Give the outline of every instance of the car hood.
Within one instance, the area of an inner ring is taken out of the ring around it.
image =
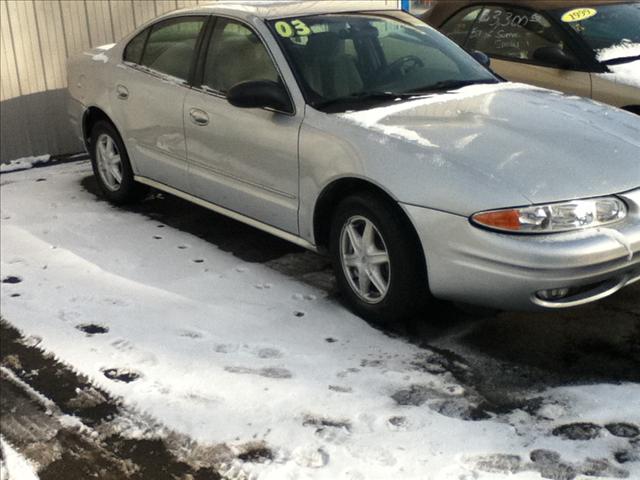
[[[414,99],[368,110],[341,114],[344,119],[398,141],[418,145],[422,152],[437,158],[439,162],[451,162],[467,175],[470,171],[477,176],[477,181],[517,192],[532,203],[551,202],[623,192],[640,186],[640,117],[587,99],[566,96],[557,92],[515,83],[506,82],[501,84],[476,85],[449,92]]]

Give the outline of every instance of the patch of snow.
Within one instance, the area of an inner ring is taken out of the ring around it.
[[[461,138],[461,139],[456,142],[455,147],[456,149],[463,150],[470,144],[478,138],[481,134],[479,133],[474,133]]]
[[[507,90],[540,89],[540,88],[525,84],[510,82],[502,82],[494,84],[480,84],[467,86],[456,90],[423,96],[418,97],[414,100],[410,100],[400,103],[359,111],[341,114],[340,117],[366,127],[374,127],[387,117],[424,106],[452,102],[483,95],[496,93],[500,91]]]
[[[18,385],[21,389],[29,394],[34,400],[38,402],[49,411],[52,412],[58,410],[58,408],[54,402],[43,395],[34,389],[28,384],[14,374],[12,370],[2,366],[0,366],[0,371],[11,381]]]
[[[25,157],[17,159],[12,160],[7,163],[0,164],[0,173],[4,173],[11,172],[17,170],[29,169],[35,166],[43,164],[51,161],[51,155],[46,155]]]
[[[106,51],[111,49],[117,44],[113,43],[109,43],[111,44],[107,44],[96,47],[97,51],[98,50]]]
[[[474,458],[499,453],[527,458],[533,448],[553,449],[572,461],[608,456],[611,439],[603,438],[588,446],[550,436],[550,425],[521,413],[523,423],[517,430],[503,419],[467,421],[437,413],[442,400],[465,400],[465,391],[452,376],[430,373],[413,365],[424,351],[402,339],[387,336],[356,317],[322,290],[260,264],[245,262],[206,241],[139,214],[114,208],[83,189],[83,180],[92,174],[90,164],[58,164],[39,172],[28,170],[11,175],[13,182],[0,189],[2,213],[0,266],[4,275],[17,276],[21,282],[0,284],[2,316],[26,334],[43,338],[39,345],[136,411],[146,413],[167,427],[207,445],[225,442],[233,447],[252,441],[264,441],[274,452],[274,461],[265,464],[233,463],[228,471],[263,480],[310,478],[325,480],[344,478],[371,480],[441,478],[495,479],[497,474],[475,469]],[[566,387],[556,395],[571,399],[562,410],[562,420],[581,417],[587,409],[590,420],[640,422],[640,413],[630,400],[640,396],[640,385],[606,385],[599,391],[584,386]],[[106,369],[130,370],[140,375],[129,383],[105,377]],[[422,405],[398,402],[398,393],[415,391],[428,393]],[[87,336],[75,327],[88,322],[108,326],[109,332]],[[631,477],[640,475],[640,464],[625,464]],[[517,479],[540,478],[537,473],[520,472]],[[549,407],[550,423],[560,414]],[[306,262],[311,254],[291,254]],[[121,428],[137,431],[125,421]],[[46,182],[33,182],[46,174]]]
[[[104,63],[107,63],[109,59],[110,58],[103,53],[99,53],[101,54],[96,54],[92,56],[92,60],[95,61],[100,61]]]
[[[4,469],[6,472],[6,478],[4,472],[1,476],[2,480],[38,480],[39,478],[33,465],[24,457],[19,453],[0,435],[0,447],[2,450],[4,461],[0,463],[4,463],[4,468],[0,469],[0,474]]]
[[[398,126],[385,126],[380,129],[384,134],[389,136],[409,140],[407,141],[412,141],[426,147],[433,148],[439,148],[439,146],[434,144],[426,138],[415,131]]]
[[[615,59],[622,58],[640,56],[640,43],[622,42],[622,43],[603,49],[596,51],[597,61],[604,62]]]
[[[524,84],[508,82],[493,84],[484,84],[472,85],[448,92],[436,93],[423,96],[418,96],[411,100],[366,110],[342,113],[339,117],[369,129],[374,130],[390,137],[402,139],[431,148],[441,148],[416,131],[393,125],[386,125],[383,121],[390,117],[416,108],[466,99],[494,93],[505,90],[522,89],[538,89],[540,88]]]
[[[608,69],[612,71],[610,73],[597,74],[602,78],[621,84],[640,88],[640,60],[636,60],[636,61],[614,65],[607,65]]]

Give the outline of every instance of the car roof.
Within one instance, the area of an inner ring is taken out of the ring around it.
[[[534,10],[548,10],[565,8],[569,10],[574,8],[589,7],[606,4],[629,3],[621,0],[586,0],[579,2],[572,0],[470,0],[437,0],[430,10],[420,17],[424,21],[435,27],[439,27],[455,13],[465,7],[476,5],[507,4],[527,7]]]
[[[279,0],[255,0],[235,1],[219,0],[193,8],[181,10],[180,13],[228,13],[243,17],[248,17],[252,16],[267,19],[284,18],[320,14],[363,11],[390,10],[398,10],[397,3],[393,0],[340,1],[313,0],[297,1]]]

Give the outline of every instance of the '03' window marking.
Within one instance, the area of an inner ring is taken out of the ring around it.
[[[311,35],[312,31],[303,21],[296,19],[289,22],[285,21],[279,21],[275,23],[275,28],[277,32],[281,37],[285,38],[289,38],[293,36],[306,36]]]

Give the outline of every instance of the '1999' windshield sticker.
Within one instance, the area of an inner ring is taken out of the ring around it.
[[[311,29],[303,22],[296,19],[289,22],[283,21],[279,21],[275,23],[275,28],[277,32],[281,37],[285,38],[289,38],[293,36],[307,36],[312,33]]]
[[[581,21],[592,17],[597,14],[597,10],[592,8],[579,8],[568,11],[561,18],[562,21],[568,23]]]

